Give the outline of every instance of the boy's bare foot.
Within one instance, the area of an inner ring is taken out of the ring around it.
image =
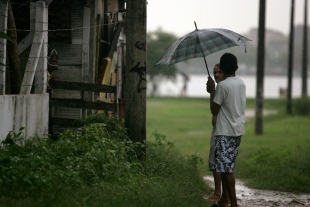
[[[221,196],[222,195],[218,195],[214,194],[206,199],[210,202],[218,202],[220,200]]]
[[[228,201],[219,200],[218,202],[217,202],[220,207],[228,207],[228,206],[230,202]]]

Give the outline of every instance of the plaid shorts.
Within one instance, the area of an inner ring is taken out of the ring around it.
[[[229,136],[217,135],[216,138],[215,145],[214,160],[214,164],[213,162],[215,172],[228,173],[233,173],[236,162],[236,160],[241,140],[241,136],[235,137]]]

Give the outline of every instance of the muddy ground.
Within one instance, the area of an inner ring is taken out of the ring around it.
[[[265,190],[252,189],[245,186],[243,182],[239,180],[236,180],[236,191],[238,200],[238,204],[242,207],[299,207],[306,206],[304,207],[310,206],[310,194],[293,194],[293,193],[273,191]],[[213,176],[205,176],[204,179],[213,189],[214,187]]]

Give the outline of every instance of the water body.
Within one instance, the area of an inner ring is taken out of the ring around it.
[[[280,92],[279,92],[281,88],[286,89],[288,84],[288,79],[284,76],[266,76],[264,80],[264,98],[280,98]],[[190,75],[187,85],[186,97],[209,97],[209,95],[206,91],[206,84],[208,76],[206,75]],[[181,95],[182,88],[184,83],[182,76],[177,76],[176,81],[166,80],[160,84],[157,96],[169,96],[176,97]],[[247,88],[246,90],[246,94],[248,98],[254,98],[256,95],[256,76],[239,76],[245,83]],[[296,98],[301,96],[301,77],[293,77],[292,82],[292,97]],[[308,95],[310,95],[310,78],[308,78]],[[150,88],[150,86],[147,87]]]

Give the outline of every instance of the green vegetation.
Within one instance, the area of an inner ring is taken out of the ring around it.
[[[48,137],[42,138],[38,137],[23,139],[21,135],[23,129],[18,133],[10,133],[0,146],[0,205],[5,207],[26,206],[110,206],[156,207],[177,206],[185,207],[194,206],[209,206],[202,196],[211,192],[201,177],[208,174],[207,163],[211,130],[211,116],[209,110],[208,99],[164,98],[148,98],[147,103],[147,154],[146,159],[142,161],[137,158],[136,150],[140,145],[131,142],[126,135],[122,120],[100,116],[93,116],[78,122],[80,129],[75,132],[68,131],[60,135],[59,140],[52,140]],[[264,105],[266,109],[277,110],[277,114],[269,115],[264,118],[264,134],[259,136],[254,134],[254,118],[247,117],[246,132],[243,138],[235,172],[237,178],[244,179],[249,186],[257,188],[309,193],[310,173],[310,144],[308,139],[310,120],[308,115],[301,116],[296,114],[289,116],[285,114],[285,99],[265,100]],[[247,101],[247,109],[253,109],[256,101],[251,99]]]
[[[297,109],[297,100],[293,100],[294,106],[294,114],[290,116],[285,114],[285,100],[267,100],[265,106],[269,109],[279,110],[277,115],[270,115],[264,118],[264,134],[258,136],[254,134],[254,119],[250,119],[247,124],[246,131],[241,146],[240,154],[236,170],[237,177],[247,180],[247,185],[257,188],[302,193],[300,192],[310,193],[310,186],[306,183],[310,183],[310,151],[308,150],[310,146],[309,139],[309,133],[310,119],[309,115],[304,114],[300,115]]]
[[[294,115],[289,116],[285,114],[286,101],[283,99],[273,99],[264,101],[264,108],[270,110],[276,110],[277,114],[269,115],[264,118],[264,134],[259,136],[254,134],[254,117],[246,117],[246,132],[242,139],[239,155],[235,172],[237,178],[245,180],[247,185],[257,188],[297,192],[310,192],[310,174],[310,150],[309,133],[310,119],[309,115],[298,115],[298,112],[294,106]],[[168,140],[174,142],[176,147],[183,154],[187,155],[196,154],[203,159],[203,165],[198,166],[202,175],[209,174],[207,167],[210,137],[212,129],[211,122],[211,117],[208,99],[164,98],[149,98],[147,102],[147,124],[148,134],[156,130],[167,135]],[[251,99],[247,100],[247,109],[255,109],[255,100]]]
[[[309,116],[310,114],[310,106],[309,108],[310,102],[310,98],[299,98],[294,101],[294,110],[296,114],[303,116]]]
[[[126,135],[121,120],[114,118],[108,118],[98,115],[79,122],[81,128],[75,132],[68,131],[60,135],[56,141],[49,138],[36,137],[27,139],[22,139],[22,130],[16,134],[12,132],[0,143],[0,200],[1,206],[8,207],[24,206],[22,207],[35,206],[77,206],[138,207],[154,207],[179,206],[183,207],[196,206],[207,206],[207,202],[203,199],[203,195],[209,192],[199,173],[197,166],[200,159],[196,156],[185,156],[179,153],[171,142],[166,141],[165,136],[158,133],[153,133],[153,141],[146,142],[147,154],[145,161],[138,160],[135,150],[139,145],[130,141]]]

